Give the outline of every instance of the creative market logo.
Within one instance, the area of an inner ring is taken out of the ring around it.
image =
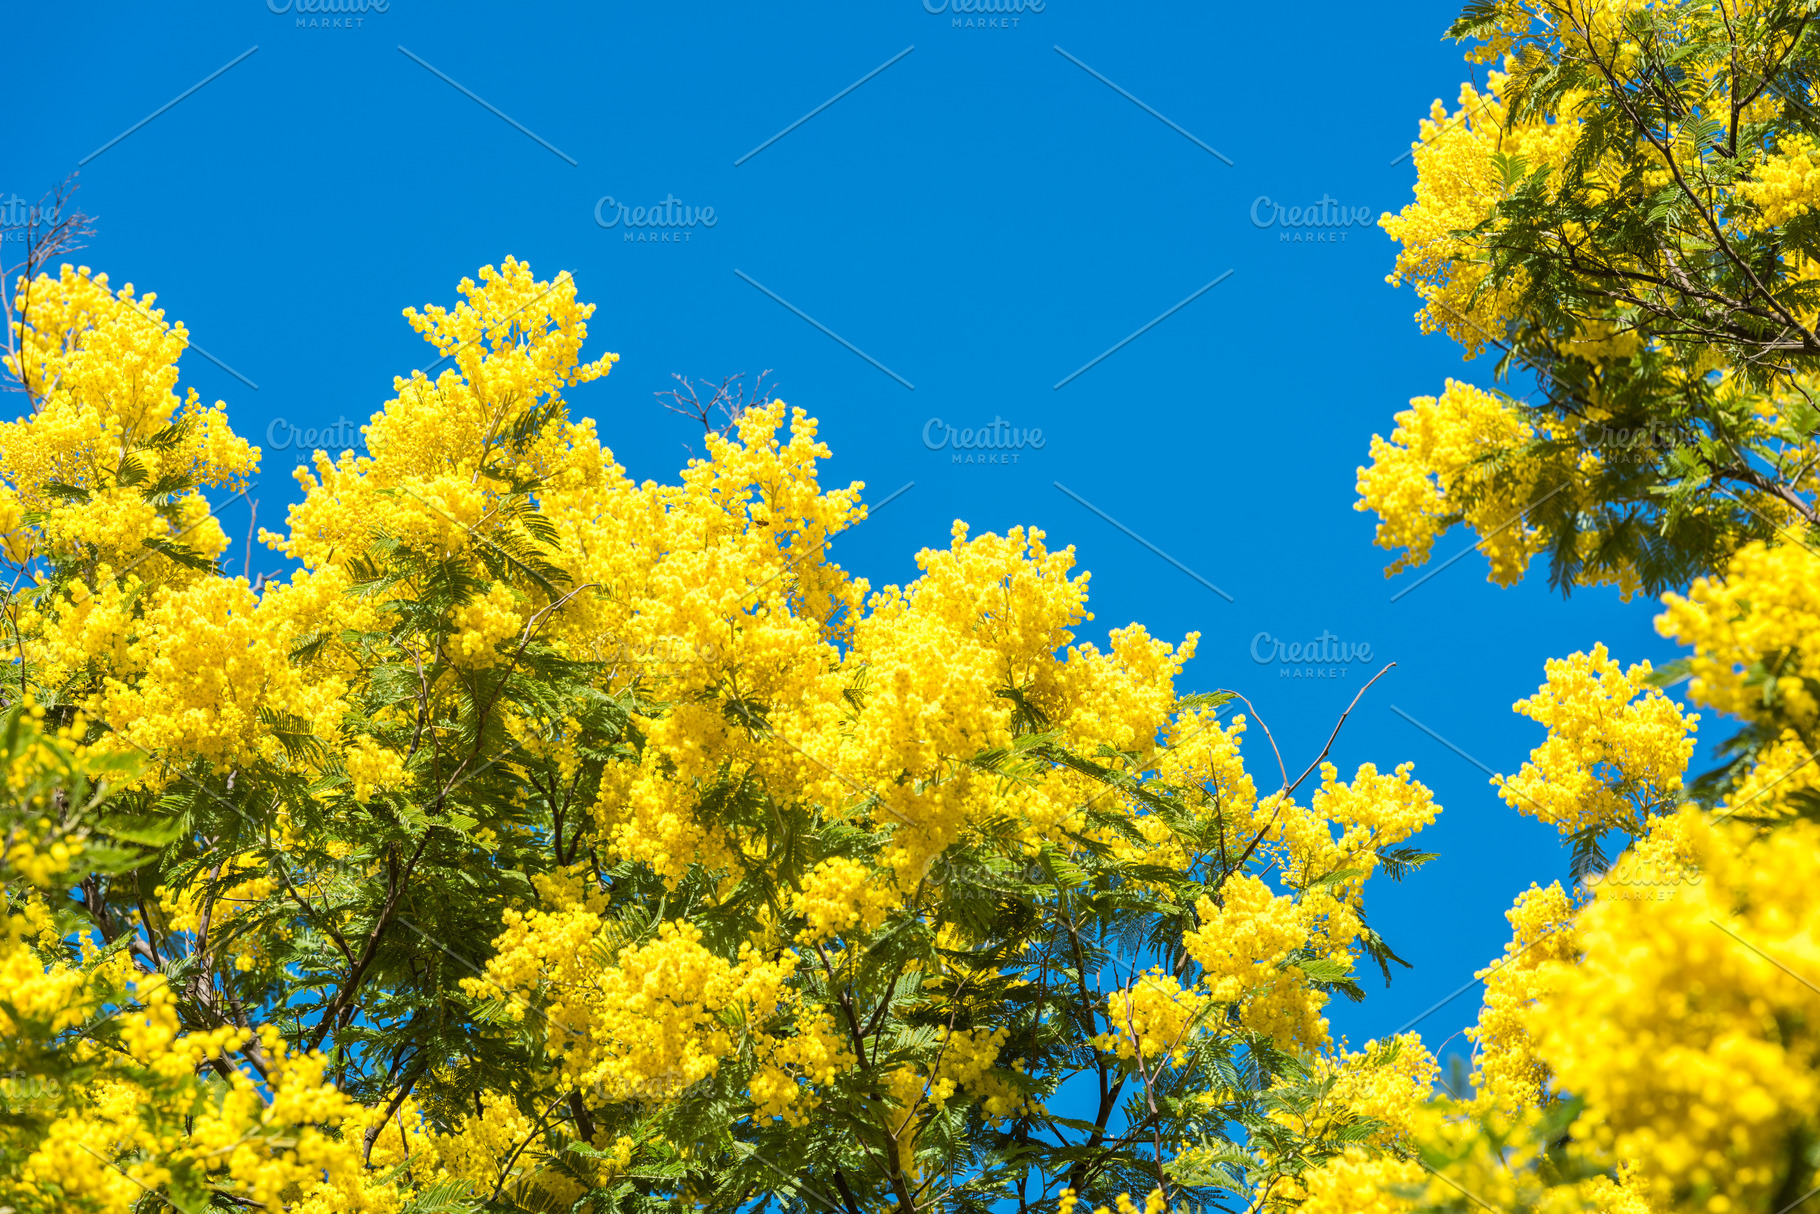
[[[1673,857],[1639,856],[1627,851],[1603,874],[1589,874],[1584,883],[1588,888],[1597,889],[1600,900],[1666,901],[1674,898],[1677,887],[1692,887],[1702,883],[1705,876],[1694,862]]]
[[[601,196],[594,209],[595,222],[603,229],[622,228],[625,243],[682,243],[690,240],[696,227],[713,228],[718,222],[713,206],[690,207],[668,193],[665,199],[648,207],[629,207],[620,203],[611,195]]]
[[[928,419],[921,431],[923,446],[930,451],[950,450],[952,464],[981,464],[1008,465],[1018,463],[1023,452],[1041,450],[1046,442],[1041,428],[1018,429],[995,415],[992,424],[976,428],[963,428],[950,425],[939,417]]]
[[[1046,0],[921,0],[925,12],[933,15],[950,14],[950,29],[1010,29],[1018,27],[1021,13],[1040,13],[1044,11]]]
[[[1256,634],[1250,643],[1250,654],[1253,661],[1261,665],[1278,664],[1280,678],[1345,678],[1353,663],[1369,663],[1372,659],[1372,646],[1367,642],[1347,642],[1324,629],[1321,635],[1308,642],[1285,642],[1264,630]]]
[[[1250,208],[1251,223],[1259,229],[1278,228],[1280,243],[1338,243],[1346,241],[1348,229],[1354,226],[1369,227],[1374,225],[1371,207],[1348,207],[1324,194],[1319,201],[1306,207],[1298,206],[1285,207],[1264,194],[1255,199]]]
[[[1617,428],[1602,425],[1596,433],[1587,430],[1585,442],[1596,450],[1603,461],[1608,464],[1632,462],[1655,463],[1671,453],[1684,441],[1671,430],[1652,420],[1634,428]]]
[[[343,417],[339,417],[333,426],[318,428],[301,428],[281,417],[273,420],[267,427],[266,438],[269,449],[279,451],[296,449],[295,464],[300,467],[312,461],[313,453],[319,449],[327,451],[331,458],[338,458],[341,452],[352,450],[359,456],[370,456],[363,428]]]
[[[23,242],[28,240],[31,228],[54,228],[61,220],[61,210],[50,210],[29,204],[26,200],[16,195],[0,201],[0,241],[12,241]]]
[[[354,29],[363,27],[366,13],[381,14],[388,11],[390,0],[264,0],[268,11],[275,15],[294,15],[295,29]]]
[[[711,642],[693,642],[673,636],[633,639],[609,636],[605,647],[595,645],[595,660],[614,668],[695,668],[710,667],[720,659],[720,648]]]

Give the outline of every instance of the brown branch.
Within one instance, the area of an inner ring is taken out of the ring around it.
[[[1244,866],[1273,826],[1283,807],[1295,790],[1315,769],[1326,757],[1350,713],[1365,693],[1374,683],[1397,664],[1391,661],[1363,686],[1340,716],[1329,738],[1319,754],[1293,784],[1287,784],[1278,797],[1270,822],[1257,834],[1230,871],[1236,871]]]
[[[1109,1086],[1106,1061],[1101,1051],[1095,1050],[1092,1055],[1098,1073],[1099,1099],[1093,1131],[1082,1145],[1089,1150],[1097,1149],[1105,1140],[1106,1128],[1127,1078],[1123,1076]],[[1087,1037],[1095,1036],[1095,1014],[1092,1001],[1085,983],[1085,961],[1080,942],[1078,929],[1071,908],[1066,923],[1076,963],[1075,970]],[[1084,1194],[1088,1181],[1094,1173],[1087,1160],[1076,1161],[1069,1174],[1069,1184],[1078,1193]]]
[[[1166,1201],[1169,1193],[1163,1168],[1163,1150],[1160,1134],[1159,1115],[1154,1096],[1154,1087],[1150,1072],[1145,1062],[1143,1044],[1135,1028],[1131,1013],[1131,991],[1138,981],[1135,959],[1132,966],[1132,978],[1124,992],[1125,1024],[1132,1043],[1134,1058],[1143,1081],[1146,1103],[1150,1117],[1158,1185]]]
[[[78,209],[65,216],[64,209],[79,187],[74,172],[42,197],[27,219],[51,215],[57,220],[40,232],[38,223],[28,222],[29,235],[22,260],[0,268],[0,320],[5,326],[5,348],[8,364],[17,364],[16,374],[9,365],[8,374],[31,399],[33,415],[41,408],[49,392],[34,391],[23,360],[24,354],[20,341],[22,327],[29,322],[31,289],[40,270],[54,259],[86,247],[81,241],[94,234],[93,218]],[[16,273],[21,279],[16,301],[12,284]]]
[[[388,893],[380,913],[366,940],[361,955],[321,1017],[308,1050],[318,1050],[333,1026],[336,1015],[351,1006],[351,1000],[376,955],[380,939],[391,921],[400,897],[428,843],[433,826],[424,835],[401,874],[396,869],[395,852],[389,850]]]
[[[1694,208],[1725,257],[1748,278],[1761,297],[1786,325],[1802,335],[1806,352],[1820,353],[1820,339],[1787,310],[1762,282],[1754,270],[1732,247],[1714,216],[1689,185],[1671,148],[1641,117],[1630,102],[1629,95],[1619,83],[1613,70],[1602,61],[1594,49],[1591,31],[1582,27],[1590,59],[1605,80],[1613,96],[1635,128],[1659,153],[1683,194]]]

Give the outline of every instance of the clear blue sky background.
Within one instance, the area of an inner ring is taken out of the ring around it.
[[[454,299],[457,280],[514,253],[546,278],[569,269],[597,310],[589,350],[622,355],[611,376],[572,395],[634,477],[673,478],[696,435],[654,401],[674,371],[705,378],[772,368],[784,399],[816,415],[835,454],[826,481],[864,480],[871,501],[915,485],[834,546],[835,559],[879,584],[912,578],[917,549],[944,545],[956,517],[978,532],[1034,524],[1093,572],[1093,638],[1134,619],[1161,636],[1204,635],[1186,687],[1241,689],[1273,729],[1293,773],[1312,758],[1365,676],[1294,681],[1251,659],[1253,638],[1337,636],[1398,664],[1355,712],[1333,753],[1343,771],[1410,760],[1446,810],[1424,838],[1442,857],[1405,886],[1375,882],[1374,922],[1415,968],[1332,1019],[1355,1043],[1394,1029],[1469,979],[1509,938],[1502,914],[1520,889],[1566,873],[1552,830],[1503,806],[1481,770],[1394,712],[1394,705],[1491,769],[1514,772],[1542,732],[1509,709],[1541,681],[1543,660],[1603,641],[1627,661],[1673,652],[1650,628],[1654,605],[1586,591],[1563,603],[1543,582],[1500,591],[1476,551],[1393,603],[1424,571],[1386,580],[1370,516],[1353,512],[1355,468],[1409,397],[1437,393],[1447,376],[1492,380],[1445,339],[1418,334],[1413,293],[1384,284],[1394,251],[1374,217],[1408,202],[1415,172],[1405,153],[1433,97],[1453,98],[1470,69],[1441,34],[1455,14],[1448,0],[1382,6],[1052,1],[1005,28],[962,28],[917,0],[542,5],[401,0],[352,20],[269,10],[284,0],[14,5],[3,20],[15,67],[0,194],[34,199],[102,145],[254,46],[258,51],[82,166],[80,199],[100,228],[81,260],[148,291],[253,387],[191,352],[184,376],[267,452],[258,517],[273,526],[299,494],[268,435],[366,420],[426,350],[399,310]],[[921,439],[929,419],[1043,429],[1046,445],[1009,466],[955,466]],[[674,197],[717,214],[685,243],[629,243],[593,218],[602,195],[636,206]],[[1326,197],[1373,215],[1338,242],[1286,242],[1251,219],[1257,198],[1303,207]],[[915,385],[910,390],[735,275],[737,268]],[[1472,1022],[1478,999],[1471,991],[1420,1025],[1432,1044]],[[1230,276],[1058,390],[1055,383],[1228,270]],[[914,50],[737,168],[735,160],[910,46]],[[1229,595],[1231,603],[1054,487],[1057,481]],[[573,165],[399,51],[402,46],[575,160]],[[1057,51],[1057,46],[1194,136],[1181,134]],[[1275,766],[1255,728],[1248,751],[1262,785]],[[1458,530],[1437,544],[1437,562],[1471,543]],[[223,511],[229,534],[245,532],[246,509]]]

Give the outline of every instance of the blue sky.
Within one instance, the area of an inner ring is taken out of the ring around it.
[[[1424,839],[1442,857],[1402,887],[1378,882],[1372,921],[1415,968],[1332,1019],[1355,1043],[1393,1030],[1467,981],[1509,938],[1502,914],[1518,891],[1566,873],[1552,830],[1504,807],[1475,763],[1512,773],[1542,732],[1508,710],[1540,682],[1544,660],[1604,641],[1625,661],[1672,655],[1650,625],[1654,605],[1587,590],[1564,603],[1543,582],[1500,591],[1475,551],[1399,598],[1426,570],[1386,580],[1370,516],[1353,512],[1355,469],[1397,410],[1454,376],[1491,384],[1489,361],[1468,368],[1451,342],[1417,332],[1413,294],[1384,284],[1394,251],[1375,218],[1408,202],[1415,172],[1405,153],[1432,98],[1452,99],[1471,69],[1441,36],[1455,12],[1445,0],[1389,5],[1049,2],[1011,16],[928,12],[938,1],[518,5],[400,0],[353,15],[295,11],[308,0],[171,1],[12,9],[8,40],[41,70],[15,82],[0,198],[35,198],[81,164],[81,202],[100,230],[80,260],[157,295],[222,367],[186,354],[185,378],[267,451],[258,517],[275,526],[298,493],[273,439],[365,420],[425,353],[400,309],[454,301],[456,281],[512,253],[547,278],[567,269],[597,309],[587,353],[619,352],[613,374],[572,394],[634,477],[673,478],[695,434],[654,400],[675,371],[703,379],[770,369],[784,399],[818,417],[834,455],[825,482],[864,481],[873,503],[915,483],[833,547],[834,559],[879,584],[912,578],[917,549],[944,545],[956,517],[980,532],[1033,524],[1093,571],[1093,638],[1135,619],[1160,636],[1203,635],[1186,687],[1243,691],[1274,732],[1293,775],[1312,758],[1371,669],[1394,659],[1333,748],[1341,771],[1411,760],[1446,810]],[[1372,649],[1340,678],[1285,679],[1261,633],[1290,643],[1327,635]],[[1044,434],[1012,464],[958,465],[924,438],[999,423]],[[715,213],[682,241],[632,242],[595,219],[670,199]],[[1372,221],[1338,229],[1284,228],[1275,212],[1323,204]],[[1470,991],[1420,1025],[1432,1044],[1471,1022],[1478,1002]],[[1256,728],[1247,747],[1261,786],[1275,765]],[[115,138],[228,63],[234,65],[116,143]],[[752,156],[754,149],[875,70],[876,74]],[[1437,544],[1437,564],[1470,545],[1457,530]],[[223,511],[230,535],[245,533],[244,505]]]

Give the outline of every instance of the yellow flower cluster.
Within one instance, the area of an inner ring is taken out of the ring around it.
[[[1477,1048],[1475,1080],[1482,1093],[1504,1108],[1540,1107],[1548,1097],[1549,1070],[1537,1054],[1529,1023],[1534,1004],[1551,989],[1546,983],[1558,972],[1549,963],[1576,960],[1582,947],[1574,917],[1576,907],[1557,882],[1544,889],[1531,885],[1505,914],[1514,932],[1499,961],[1474,974],[1485,982],[1485,993],[1477,1024],[1466,1032]]]
[[[1296,1190],[1279,1193],[1281,1204],[1309,1214],[1401,1214],[1422,1208],[1418,1202],[1402,1196],[1403,1189],[1420,1192],[1428,1174],[1416,1161],[1370,1151],[1355,1144],[1346,1148],[1341,1154],[1304,1174]]]
[[[1213,1001],[1241,1005],[1246,1026],[1271,1036],[1283,1048],[1319,1046],[1327,1037],[1327,1023],[1319,1014],[1326,996],[1308,988],[1303,970],[1289,962],[1290,955],[1306,946],[1315,929],[1293,896],[1274,894],[1264,882],[1248,874],[1232,877],[1223,888],[1221,906],[1204,897],[1197,905],[1200,927],[1184,935],[1184,947],[1203,970],[1202,981]]]
[[[856,931],[868,934],[877,929],[889,913],[896,901],[865,865],[845,857],[831,857],[822,861],[805,877],[802,890],[797,895],[793,910],[808,922],[799,938],[806,944]]]
[[[79,714],[51,733],[45,730],[46,709],[29,693],[9,711],[0,714],[0,788],[5,791],[7,816],[0,822],[0,870],[6,873],[9,892],[16,886],[24,910],[41,907],[40,896],[53,890],[82,858],[87,833],[83,823],[69,818],[71,790],[89,777],[101,781],[128,776],[135,765],[132,761],[100,756],[82,743],[88,722]],[[5,921],[9,934],[17,925],[15,915]]]
[[[586,1192],[575,1180],[550,1167],[550,1147],[540,1139],[535,1117],[526,1115],[507,1094],[488,1091],[478,1095],[479,1111],[464,1114],[452,1132],[435,1136],[424,1153],[450,1178],[468,1181],[472,1195],[484,1197],[501,1188],[512,1195],[521,1206],[568,1208]],[[629,1157],[629,1152],[617,1144],[601,1144],[615,1148],[615,1162]]]
[[[285,694],[299,681],[280,642],[256,617],[257,600],[243,580],[215,579],[178,589],[162,588],[136,625],[126,656],[126,670],[141,677],[109,679],[100,697],[99,714],[125,736],[127,743],[147,751],[200,756],[224,766],[259,748],[264,734],[259,715],[260,708],[288,707]]]
[[[355,799],[363,802],[376,793],[397,788],[408,782],[409,774],[405,767],[404,758],[397,750],[385,746],[369,735],[351,739],[343,753],[342,761],[353,788]]]
[[[1698,578],[1686,596],[1664,595],[1665,611],[1657,622],[1658,631],[1693,649],[1688,661],[1690,697],[1719,711],[1761,723],[1792,727],[1811,737],[1820,720],[1820,702],[1814,689],[1820,686],[1820,558],[1801,544],[1766,545],[1755,541],[1738,550],[1721,578]]]
[[[1439,1077],[1439,1067],[1416,1033],[1406,1033],[1383,1042],[1369,1041],[1362,1052],[1343,1052],[1333,1059],[1331,1068],[1336,1077],[1327,1102],[1350,1118],[1367,1118],[1382,1124],[1369,1141],[1379,1147],[1408,1143],[1417,1128],[1417,1110],[1433,1092]]]
[[[258,464],[259,451],[230,432],[223,406],[203,407],[193,389],[181,400],[176,394],[177,360],[188,343],[182,325],[167,326],[151,295],[136,299],[131,285],[111,293],[106,276],[65,265],[57,279],[42,274],[29,286],[29,312],[19,326],[20,354],[6,365],[38,404],[31,416],[0,425],[0,480],[8,483],[11,502],[41,513],[28,541],[9,525],[8,551],[16,560],[35,552],[125,568],[134,563],[147,580],[192,581],[198,574],[154,550],[150,541],[181,544],[208,558],[219,554],[228,542],[197,487],[241,489]],[[175,503],[161,508],[145,491],[175,485]],[[28,292],[21,282],[18,297],[23,305]]]
[[[1244,722],[1238,721],[1229,736],[1211,738],[1190,760],[1212,777],[1210,802],[1219,802],[1225,789],[1243,794],[1224,806],[1281,870],[1290,891],[1279,894],[1257,876],[1236,873],[1221,887],[1219,903],[1203,896],[1196,905],[1201,926],[1184,934],[1184,948],[1202,968],[1201,984],[1212,1001],[1241,1004],[1240,1023],[1269,1035],[1285,1048],[1318,1049],[1327,1039],[1327,1022],[1319,1015],[1327,996],[1315,987],[1295,955],[1312,957],[1344,973],[1351,970],[1362,929],[1363,886],[1381,865],[1380,851],[1408,839],[1440,812],[1428,790],[1412,778],[1412,765],[1404,764],[1393,773],[1379,773],[1373,764],[1363,764],[1350,784],[1340,781],[1332,764],[1322,764],[1322,784],[1305,808],[1277,794],[1249,804],[1250,781],[1237,779],[1236,740]]]
[[[503,658],[496,650],[500,644],[519,635],[524,625],[524,612],[508,587],[496,581],[485,594],[456,609],[453,626],[457,634],[450,643],[457,660],[463,665],[482,668],[497,665]]]
[[[1009,1029],[1002,1027],[995,1029],[950,1030],[946,1033],[940,1046],[939,1061],[926,1098],[934,1112],[945,1108],[958,1090],[977,1100],[988,1118],[996,1121],[1025,1110],[1028,1106],[1017,1087],[996,1064],[1009,1035]]]
[[[1578,1130],[1611,1159],[1627,1161],[1682,1208],[1758,1209],[1802,1160],[1790,1157],[1788,1144],[1814,1137],[1820,1084],[1820,996],[1803,975],[1820,973],[1820,886],[1813,880],[1820,826],[1797,822],[1762,837],[1735,823],[1715,827],[1692,811],[1664,821],[1705,879],[1664,902],[1599,895],[1576,925],[1584,956],[1548,961],[1538,978],[1554,990],[1532,1008],[1526,1027],[1561,1088],[1588,1101]]]
[[[1338,1051],[1313,1057],[1308,1076],[1282,1076],[1273,1087],[1275,1109],[1270,1118],[1300,1142],[1339,1144],[1340,1148],[1312,1167],[1286,1175],[1266,1169],[1257,1204],[1275,1209],[1368,1210],[1407,1210],[1398,1189],[1423,1175],[1408,1155],[1433,1128],[1429,1104],[1438,1072],[1434,1060],[1413,1032],[1382,1042],[1369,1042],[1363,1052]],[[1298,1109],[1290,1096],[1297,1088],[1319,1093],[1311,1105]],[[1268,1161],[1267,1146],[1253,1153],[1260,1164]]]
[[[1638,835],[1650,814],[1666,811],[1680,800],[1682,779],[1694,751],[1697,714],[1689,714],[1648,682],[1652,667],[1647,661],[1623,670],[1601,643],[1590,652],[1547,661],[1545,682],[1534,696],[1514,704],[1513,710],[1548,728],[1548,735],[1515,777],[1493,777],[1504,801],[1523,813],[1555,825],[1564,836],[1590,829],[1622,828]]]
[[[1042,1110],[1027,1099],[1009,1072],[995,1066],[1008,1036],[1008,1030],[983,1028],[942,1030],[932,1068],[904,1065],[896,1067],[884,1078],[890,1111],[884,1127],[908,1162],[913,1156],[915,1141],[935,1118],[954,1103],[958,1094],[964,1094],[994,1125],[1006,1117]]]
[[[1533,437],[1533,428],[1506,399],[1449,378],[1441,396],[1413,399],[1410,408],[1396,415],[1397,427],[1388,441],[1374,434],[1370,447],[1371,466],[1358,469],[1356,510],[1378,513],[1377,545],[1407,550],[1386,569],[1387,576],[1426,562],[1435,539],[1456,521],[1465,520],[1479,535],[1492,565],[1492,580],[1507,585],[1518,580],[1546,538],[1534,527],[1518,520],[1527,504],[1527,485],[1492,490],[1487,473],[1502,469],[1506,457]]]
[[[1753,176],[1739,183],[1737,189],[1761,210],[1763,220],[1770,225],[1781,225],[1809,213],[1820,201],[1820,159],[1813,137],[1796,131],[1780,138],[1775,153],[1764,155]]]
[[[1421,1155],[1377,1151],[1351,1144],[1331,1158],[1269,1193],[1271,1208],[1338,1214],[1409,1214],[1438,1210],[1533,1210],[1543,1214],[1648,1214],[1654,1208],[1646,1182],[1623,1168],[1562,1184],[1554,1179],[1560,1161],[1548,1158],[1560,1146],[1545,1133],[1541,1115],[1532,1109],[1511,1114],[1491,1107],[1446,1100],[1432,1100],[1415,1105],[1408,1114],[1422,1148]]]
[[[1183,989],[1175,977],[1158,969],[1142,974],[1126,988],[1108,993],[1105,1014],[1111,1031],[1095,1041],[1097,1046],[1122,1058],[1135,1058],[1140,1050],[1145,1059],[1168,1055],[1179,1065],[1185,1060],[1197,1018],[1209,1000],[1192,989]]]
[[[608,1102],[673,1098],[717,1072],[720,1062],[739,1045],[723,1017],[733,1014],[765,1043],[767,1057],[784,1044],[766,1029],[791,998],[784,989],[797,961],[787,949],[767,960],[748,943],[731,964],[703,945],[701,929],[684,920],[660,923],[654,939],[618,948],[614,965],[602,967],[595,957],[612,943],[612,929],[584,899],[561,906],[568,899],[546,886],[558,900],[559,910],[505,913],[506,931],[497,941],[484,978],[462,979],[464,987],[480,997],[508,997],[514,1019],[533,1009],[548,1028],[545,1047],[558,1059],[564,1082]],[[822,1017],[806,1016],[807,1040],[787,1050],[761,1084],[761,1102],[780,1112],[792,1103],[779,1088],[786,1064],[821,1072],[840,1065],[836,1041]]]
[[[839,1074],[852,1067],[856,1059],[848,1038],[825,1007],[797,1011],[793,1034],[782,1038],[771,1036],[771,1052],[759,1065],[748,1087],[756,1116],[781,1118],[793,1126],[806,1125],[813,1109],[821,1101],[815,1090],[832,1085]]]
[[[1467,234],[1491,217],[1495,205],[1508,197],[1511,188],[1500,169],[1498,157],[1522,161],[1529,170],[1564,168],[1578,138],[1577,122],[1510,121],[1505,95],[1510,76],[1493,70],[1484,94],[1468,83],[1460,86],[1458,110],[1451,114],[1439,99],[1433,101],[1430,116],[1420,123],[1420,140],[1411,147],[1417,172],[1416,199],[1396,215],[1384,214],[1379,225],[1402,246],[1388,281],[1394,286],[1409,279],[1426,305],[1417,317],[1425,332],[1445,331],[1465,348],[1467,359],[1475,358],[1490,336],[1502,335],[1521,289],[1506,282],[1487,290],[1484,238]]]
[[[1129,1193],[1121,1193],[1114,1202],[1118,1214],[1165,1214],[1168,1209],[1167,1200],[1161,1189],[1152,1189],[1141,1207]],[[1058,1214],[1072,1214],[1081,1201],[1072,1188],[1064,1188],[1058,1195]],[[1094,1214],[1112,1214],[1114,1207],[1100,1206],[1095,1209]]]

